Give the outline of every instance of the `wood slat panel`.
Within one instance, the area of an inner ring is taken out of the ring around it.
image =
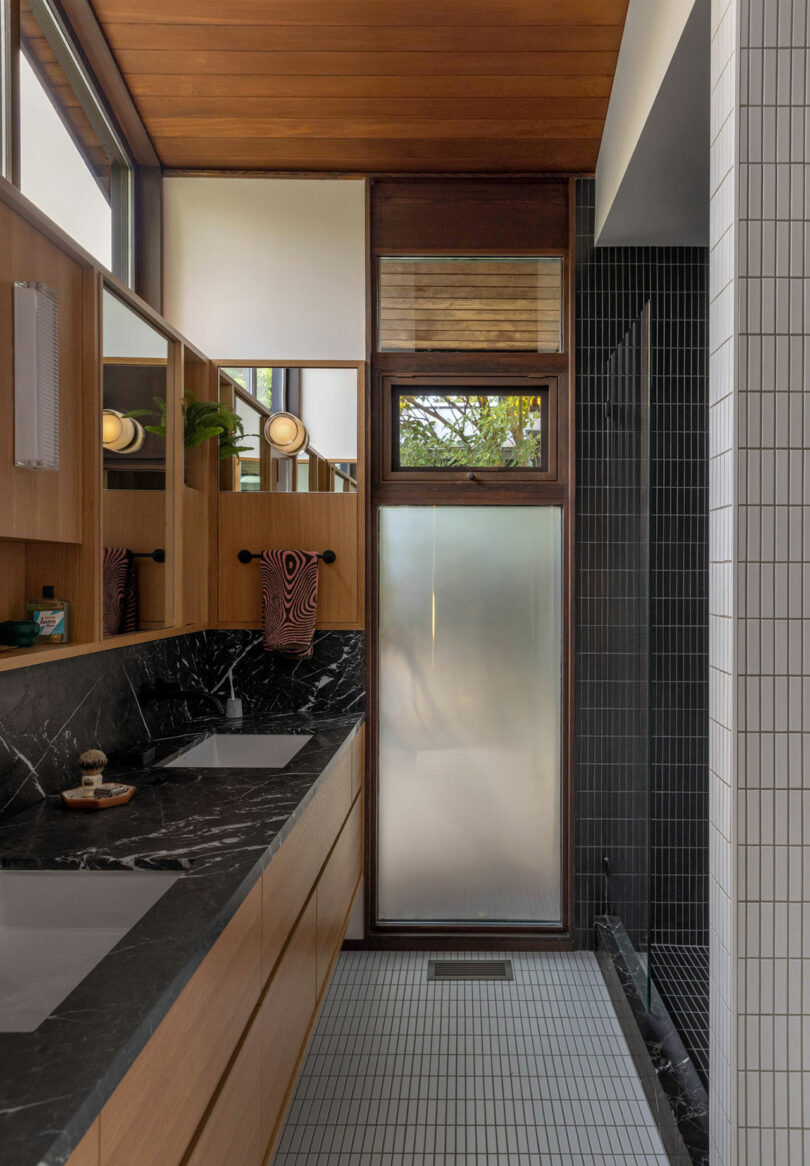
[[[507,24],[449,26],[435,25],[383,27],[372,25],[337,25],[333,23],[304,26],[287,24],[249,26],[223,23],[217,34],[218,49],[239,54],[254,51],[361,52],[506,52],[546,51],[549,45],[550,31],[547,26]],[[148,24],[107,23],[108,36],[114,51],[156,49],[177,51],[204,50],[210,47],[211,25],[168,23],[163,20]],[[554,49],[559,52],[618,51],[622,32],[618,25],[557,26],[553,33]],[[233,64],[238,70],[240,62],[238,57]]]
[[[390,140],[411,139],[425,142],[433,140],[479,140],[490,136],[509,137],[513,140],[597,140],[601,132],[601,121],[597,119],[567,119],[518,120],[457,118],[453,119],[426,118],[417,120],[402,118],[326,118],[306,120],[291,118],[254,118],[240,115],[230,117],[152,117],[149,128],[158,139],[194,137],[208,139],[231,139],[238,135],[249,135],[254,139],[372,139]]]
[[[425,320],[439,323],[445,320],[464,320],[468,317],[466,310],[444,309],[426,309],[418,308],[413,310],[410,316],[404,318],[398,309],[390,308],[379,312],[380,319],[384,320],[392,325],[399,323]],[[481,315],[488,321],[498,322],[503,321],[509,322],[530,321],[533,325],[541,315],[537,310],[511,310],[490,310],[482,311]]]
[[[185,50],[180,54],[170,50],[121,50],[116,54],[125,76],[143,73],[230,73],[238,66],[241,72],[281,75],[331,74],[366,75],[476,75],[480,72],[496,74],[502,71],[517,74],[567,75],[574,67],[579,74],[610,75],[615,65],[615,54],[604,52],[577,52],[575,63],[568,52],[492,52],[443,54],[415,52],[272,52],[250,51],[239,54],[238,63],[232,53],[210,48],[206,50]]]
[[[154,137],[155,145],[168,166],[195,169],[253,169],[258,165],[269,170],[303,170],[369,173],[377,170],[404,174],[434,170],[459,172],[488,171],[496,174],[527,171],[562,172],[581,170],[593,171],[598,156],[599,140],[573,142],[551,141],[540,143],[487,139],[465,142],[443,141],[439,144],[420,141],[364,141],[321,139],[295,140],[239,138],[215,140]]]
[[[469,0],[239,0],[226,6],[215,0],[94,0],[94,9],[165,166],[175,168],[358,173],[576,173],[594,170],[629,0],[623,0]],[[364,99],[365,105],[327,104]],[[431,110],[433,97],[444,103]]]
[[[600,96],[508,97],[465,96],[462,107],[454,97],[316,96],[309,97],[236,95],[173,95],[171,103],[172,117],[176,119],[232,117],[315,120],[385,119],[456,119],[461,113],[465,119],[597,119],[603,122],[609,99]],[[139,104],[142,114],[150,119],[166,115],[166,102],[163,96],[141,96]],[[282,83],[286,78],[271,79]]]
[[[382,257],[379,266],[380,295],[379,346],[382,351],[418,351],[436,349],[524,349],[530,351],[559,351],[562,311],[562,273],[560,264],[508,261],[462,260],[456,265],[449,261],[407,263]],[[511,309],[520,313],[520,321],[510,314]]]
[[[502,99],[602,98],[606,102],[610,95],[612,76],[582,75],[548,76],[538,75],[460,77],[451,75],[419,76],[285,76],[230,73],[209,76],[190,74],[143,74],[136,77],[140,106],[145,98],[169,96],[176,100],[183,97],[296,98],[306,99],[322,98],[395,98],[429,100],[435,97],[449,99],[464,98],[464,109],[472,98],[491,99],[495,104]],[[174,100],[169,105],[161,100],[150,111],[165,114],[168,108],[174,108]],[[150,107],[145,104],[142,112],[148,117]],[[226,108],[242,109],[241,103]]]
[[[411,342],[393,340],[385,351],[396,352],[431,351],[458,351],[463,350],[457,341],[433,341],[428,344],[421,344],[416,350]],[[559,352],[559,346],[557,342],[545,346],[541,343],[530,346],[524,343],[515,341],[502,341],[497,344],[497,351],[526,352],[530,351],[545,352]],[[496,347],[488,340],[465,340],[463,351],[493,351]]]
[[[217,33],[223,24],[271,25],[281,24],[316,25],[368,25],[396,27],[412,25],[491,26],[494,6],[490,0],[410,0],[406,3],[375,0],[244,0],[223,6],[220,0],[172,0],[171,4],[139,0],[95,0],[94,6],[103,22],[151,23],[156,18],[168,23],[189,24],[202,23],[215,25]],[[554,27],[573,25],[606,25],[623,23],[628,0],[567,0],[563,5],[557,0],[498,0],[499,19],[505,23],[530,24]]]

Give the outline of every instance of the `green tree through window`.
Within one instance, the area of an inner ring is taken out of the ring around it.
[[[542,461],[542,404],[539,396],[483,394],[453,394],[399,395],[399,463],[402,468],[506,467],[521,468],[540,468]]]

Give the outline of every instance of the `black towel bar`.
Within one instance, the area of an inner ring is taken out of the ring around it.
[[[150,558],[157,563],[164,563],[166,557],[164,548],[158,548],[151,552],[130,552],[133,558],[138,558],[139,557]]]
[[[254,553],[242,548],[237,554],[237,558],[241,563],[246,564],[253,560],[261,557],[261,553]],[[328,565],[335,562],[337,556],[335,552],[331,550],[327,550],[318,554],[318,558]]]

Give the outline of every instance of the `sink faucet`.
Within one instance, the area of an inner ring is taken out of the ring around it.
[[[147,702],[152,702],[174,700],[200,700],[209,702],[220,716],[224,714],[224,709],[220,700],[214,695],[203,690],[183,690],[179,683],[163,680],[159,680],[152,684],[143,685],[139,694],[142,701]]]

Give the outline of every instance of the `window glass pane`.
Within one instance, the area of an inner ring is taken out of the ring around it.
[[[250,390],[248,378],[253,369],[246,368],[228,367],[222,370],[226,374],[242,388],[249,392]]]
[[[470,391],[422,388],[418,392],[395,388],[393,406],[394,431],[393,450],[393,469],[466,469],[470,468],[545,469],[544,430],[547,390],[533,394],[475,389]]]
[[[264,418],[248,403],[242,398],[237,396],[234,405],[234,410],[241,419],[244,426],[244,435],[240,436],[238,444],[245,449],[242,456],[246,459],[255,459],[257,466],[259,458],[261,445],[261,428]]]
[[[268,409],[275,411],[283,407],[279,401],[274,406],[273,399],[274,368],[270,367],[224,367],[223,371]]]
[[[273,406],[272,395],[273,368],[256,368],[256,380],[255,393],[257,400],[267,408],[271,410]]]
[[[64,123],[25,55],[20,53],[21,190],[24,194],[106,267],[112,267],[112,215],[109,199]]]
[[[477,350],[560,352],[561,348],[562,294],[562,260],[555,258],[464,258],[388,257],[379,260],[379,347],[380,351]]]
[[[452,506],[387,506],[379,509],[379,706],[378,885],[380,919],[395,922],[559,922],[561,906],[562,513],[554,507]]]

